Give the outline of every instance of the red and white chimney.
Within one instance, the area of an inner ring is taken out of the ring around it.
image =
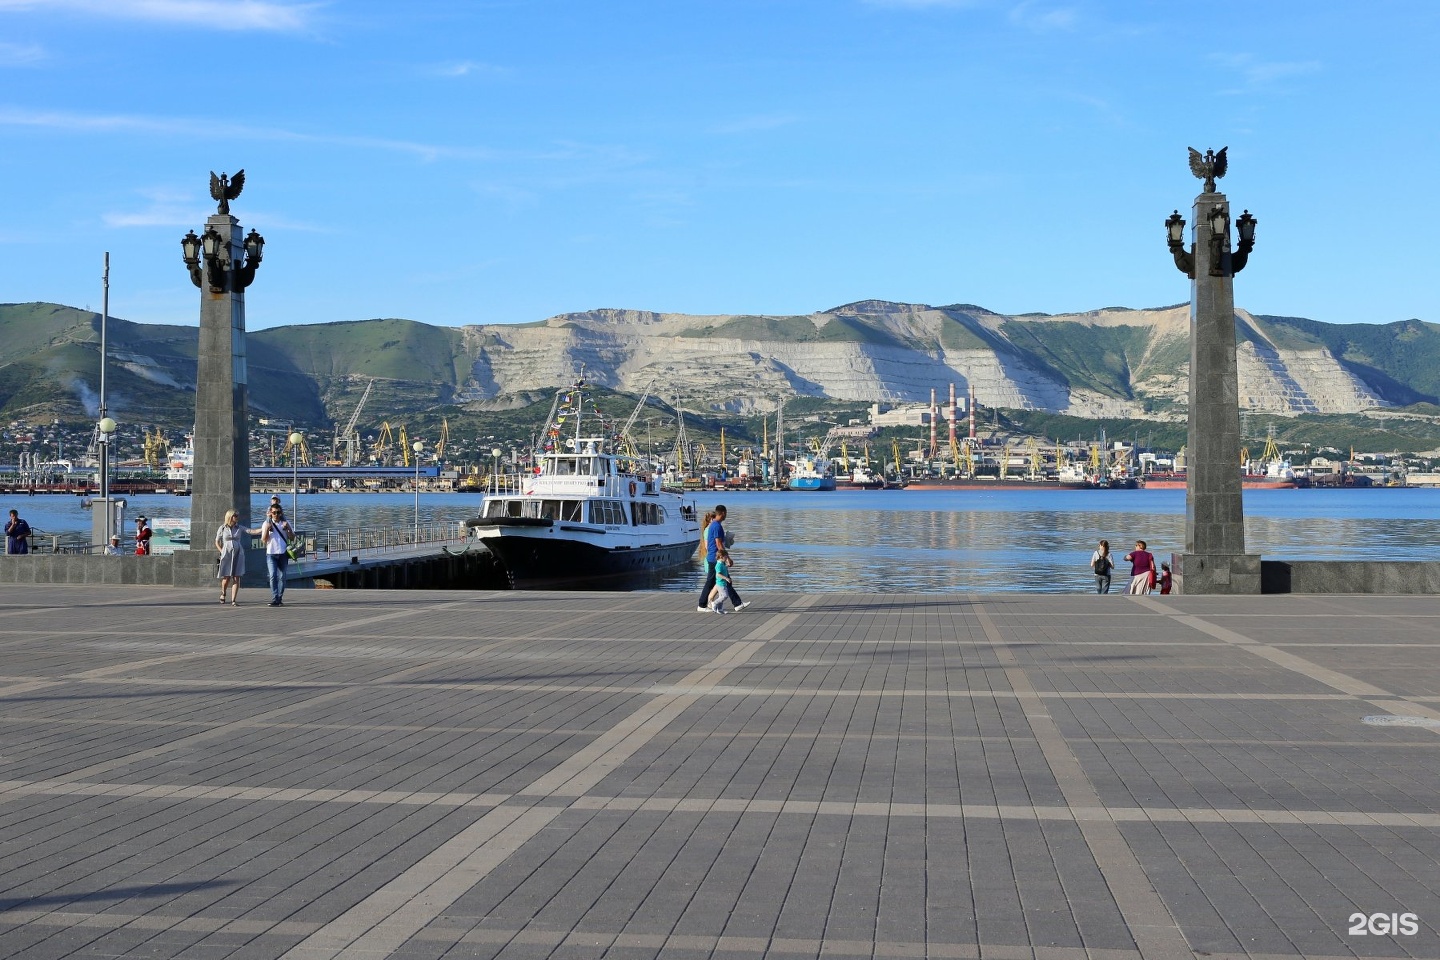
[[[937,426],[938,408],[936,395],[936,391],[933,387],[931,391],[930,416],[930,434],[929,457],[934,458],[937,454]]]
[[[969,437],[972,442],[976,439],[976,397],[973,382],[969,387],[968,407],[969,419]]]
[[[957,416],[956,391],[954,382],[952,381],[949,386],[949,403],[948,434],[949,442],[952,452],[955,448],[956,438],[956,420]]]

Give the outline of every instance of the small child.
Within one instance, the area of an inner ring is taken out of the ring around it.
[[[721,547],[717,552],[715,567],[716,583],[709,596],[709,607],[713,612],[724,614],[728,612],[725,608],[725,603],[731,589],[730,556],[725,548]]]
[[[1172,574],[1169,562],[1162,562],[1159,577],[1159,593],[1162,595],[1167,595],[1171,593],[1172,587]]]

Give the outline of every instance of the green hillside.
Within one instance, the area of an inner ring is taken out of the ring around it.
[[[1062,382],[1083,384],[1106,395],[1128,399],[1133,398],[1131,386],[1136,378],[1134,366],[1145,356],[1152,335],[1145,328],[1126,326],[1090,326],[1072,323],[1041,322],[1006,320],[1000,329],[1010,342],[1036,359]]]
[[[1440,403],[1440,325],[1414,319],[1387,324],[1326,324],[1302,318],[1271,316],[1256,316],[1263,330],[1281,345],[1315,344],[1324,346],[1387,400],[1400,404]]]
[[[302,373],[316,379],[357,376],[439,383],[454,387],[468,377],[469,361],[463,356],[461,332],[453,328],[435,327],[404,319],[378,319],[272,328],[248,334],[253,363],[267,362],[279,369]]]

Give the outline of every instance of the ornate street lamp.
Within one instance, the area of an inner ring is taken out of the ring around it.
[[[240,264],[235,264],[230,241],[208,224],[204,234],[197,236],[192,229],[181,239],[183,260],[196,287],[208,286],[213,293],[238,292],[250,286],[263,256],[264,238],[252,229],[239,245]],[[229,216],[228,201],[239,195],[244,186],[244,171],[240,170],[233,179],[212,174],[212,196],[221,201],[221,213]]]
[[[414,493],[415,502],[414,525],[414,541],[418,546],[419,540],[419,500],[420,478],[420,458],[425,446],[423,441],[417,439],[412,444],[412,451],[414,452],[415,468]]]
[[[1219,198],[1203,214],[1204,225],[1208,228],[1208,275],[1214,277],[1232,277],[1243,270],[1253,249],[1257,220],[1246,209],[1236,223],[1239,236],[1239,247],[1231,252],[1229,206],[1224,197],[1216,192],[1215,181],[1225,175],[1228,166],[1227,147],[1218,152],[1208,151],[1203,155],[1192,148],[1190,152],[1190,167],[1193,175],[1205,181],[1202,196]],[[1194,247],[1186,248],[1184,241],[1186,222],[1176,209],[1165,222],[1168,246],[1178,270],[1193,280],[1195,276]],[[1197,220],[1202,219],[1199,203],[1195,209]]]

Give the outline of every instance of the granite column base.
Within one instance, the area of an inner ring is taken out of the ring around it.
[[[1257,595],[1261,593],[1261,556],[1257,554],[1208,554],[1182,553],[1172,555],[1172,572],[1176,593],[1192,595],[1209,594],[1240,595]]]

